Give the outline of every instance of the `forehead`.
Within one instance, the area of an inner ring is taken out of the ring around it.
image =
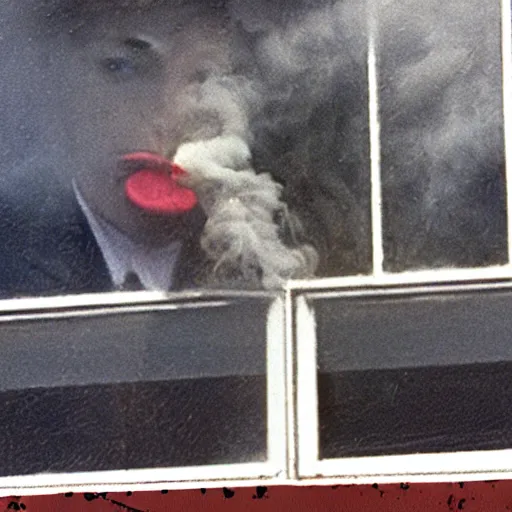
[[[134,29],[144,30],[148,28],[170,34],[199,19],[208,20],[213,20],[217,23],[227,24],[228,20],[226,5],[223,0],[67,0],[31,0],[39,4],[34,10],[35,21],[44,32],[58,34],[67,34],[86,37],[90,34],[105,31],[114,30],[118,31]]]

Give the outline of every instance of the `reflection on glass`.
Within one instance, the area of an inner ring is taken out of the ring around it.
[[[3,113],[0,126],[3,153],[0,179],[1,297],[130,289],[177,289],[193,287],[278,288],[288,279],[369,271],[370,265],[365,9],[344,1],[324,3],[294,2],[242,2],[138,0],[7,0],[1,4]]]
[[[333,459],[352,456],[369,456],[499,449],[508,449],[512,444],[512,412],[510,408],[512,360],[512,348],[509,334],[512,324],[509,312],[512,305],[512,295],[509,290],[501,290],[447,293],[397,294],[395,289],[389,296],[331,297],[312,300],[317,328],[317,358],[316,365],[318,392],[319,455],[321,459]]]
[[[268,460],[266,356],[268,300],[250,299],[209,306],[205,302],[201,308],[163,309],[136,312],[114,311],[108,314],[34,318],[18,318],[11,322],[3,322],[0,337],[3,355],[0,364],[0,420],[2,424],[0,454],[7,462],[0,468],[0,476],[55,472],[70,472],[264,462]]]
[[[381,2],[378,10],[379,40],[378,56],[379,60],[382,142],[382,162],[385,268],[392,271],[441,266],[475,266],[505,263],[507,258],[502,104],[501,97],[500,11],[498,1],[458,0],[454,2],[409,0],[403,1],[387,0]]]

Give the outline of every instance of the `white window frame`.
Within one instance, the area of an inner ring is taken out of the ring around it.
[[[19,495],[50,494],[70,491],[81,492],[121,491],[179,489],[206,487],[259,485],[268,482],[283,484],[286,480],[287,448],[286,427],[285,372],[285,312],[283,294],[272,294],[256,292],[216,292],[192,291],[175,293],[145,292],[125,292],[44,298],[13,299],[0,302],[0,325],[5,322],[15,322],[21,319],[54,319],[66,317],[111,315],[116,313],[127,314],[143,311],[196,308],[199,315],[203,308],[237,298],[266,296],[270,303],[267,315],[266,346],[267,403],[266,423],[267,427],[267,458],[266,462],[157,468],[16,475],[0,477],[0,496]]]

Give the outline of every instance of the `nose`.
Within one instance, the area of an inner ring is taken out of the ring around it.
[[[146,112],[144,118],[140,121],[143,126],[143,133],[144,141],[139,141],[138,148],[148,148],[153,152],[165,157],[170,157],[175,152],[178,145],[179,145],[178,136],[176,128],[173,124],[173,119],[171,115],[160,110],[159,112]]]

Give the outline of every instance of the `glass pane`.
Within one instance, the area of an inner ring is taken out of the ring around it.
[[[262,41],[269,55],[264,56],[264,63],[271,89],[279,91],[278,102],[268,103],[265,115],[272,114],[263,121],[264,128],[259,149],[267,154],[267,166],[276,178],[286,183],[285,192],[292,211],[297,211],[305,231],[317,249],[319,260],[316,276],[334,276],[370,272],[371,266],[370,186],[367,59],[368,35],[366,23],[366,2],[311,2],[312,7],[305,11],[299,2],[276,2],[286,14],[291,5],[292,13],[284,31],[274,32],[274,28],[268,32],[268,42]],[[274,10],[276,3],[268,1],[261,13]]]
[[[507,253],[501,70],[500,5],[498,1],[460,0],[449,2],[438,0],[384,0],[378,9],[379,37],[378,53],[381,109],[382,162],[385,268],[392,271],[445,266],[480,266],[507,263]]]
[[[0,476],[46,472],[68,472],[258,462],[267,460],[267,408],[266,357],[268,299],[240,299],[197,303],[176,309],[169,305],[149,305],[145,311],[134,312],[131,308],[117,308],[109,313],[60,316],[56,313],[37,318],[2,321],[0,331],[2,358],[0,365],[0,456],[3,460]]]
[[[176,289],[196,287],[279,288],[290,277],[307,277],[368,271],[370,265],[366,55],[367,42],[362,5],[298,2],[244,2],[137,0],[103,2],[99,0],[6,0],[0,5],[2,113],[0,128],[3,150],[0,173],[0,233],[2,237],[0,297],[110,291],[120,289]]]
[[[509,381],[512,368],[512,347],[510,343],[512,295],[510,291],[479,291],[471,292],[393,296],[382,297],[320,298],[313,301],[318,329],[318,394],[320,459],[355,456],[499,449],[509,449],[512,445],[512,388]]]
[[[0,453],[5,459],[0,476],[28,474],[168,467],[262,461],[266,460],[265,385],[265,376],[230,377],[172,381],[148,382],[31,389],[0,392],[2,431]]]

